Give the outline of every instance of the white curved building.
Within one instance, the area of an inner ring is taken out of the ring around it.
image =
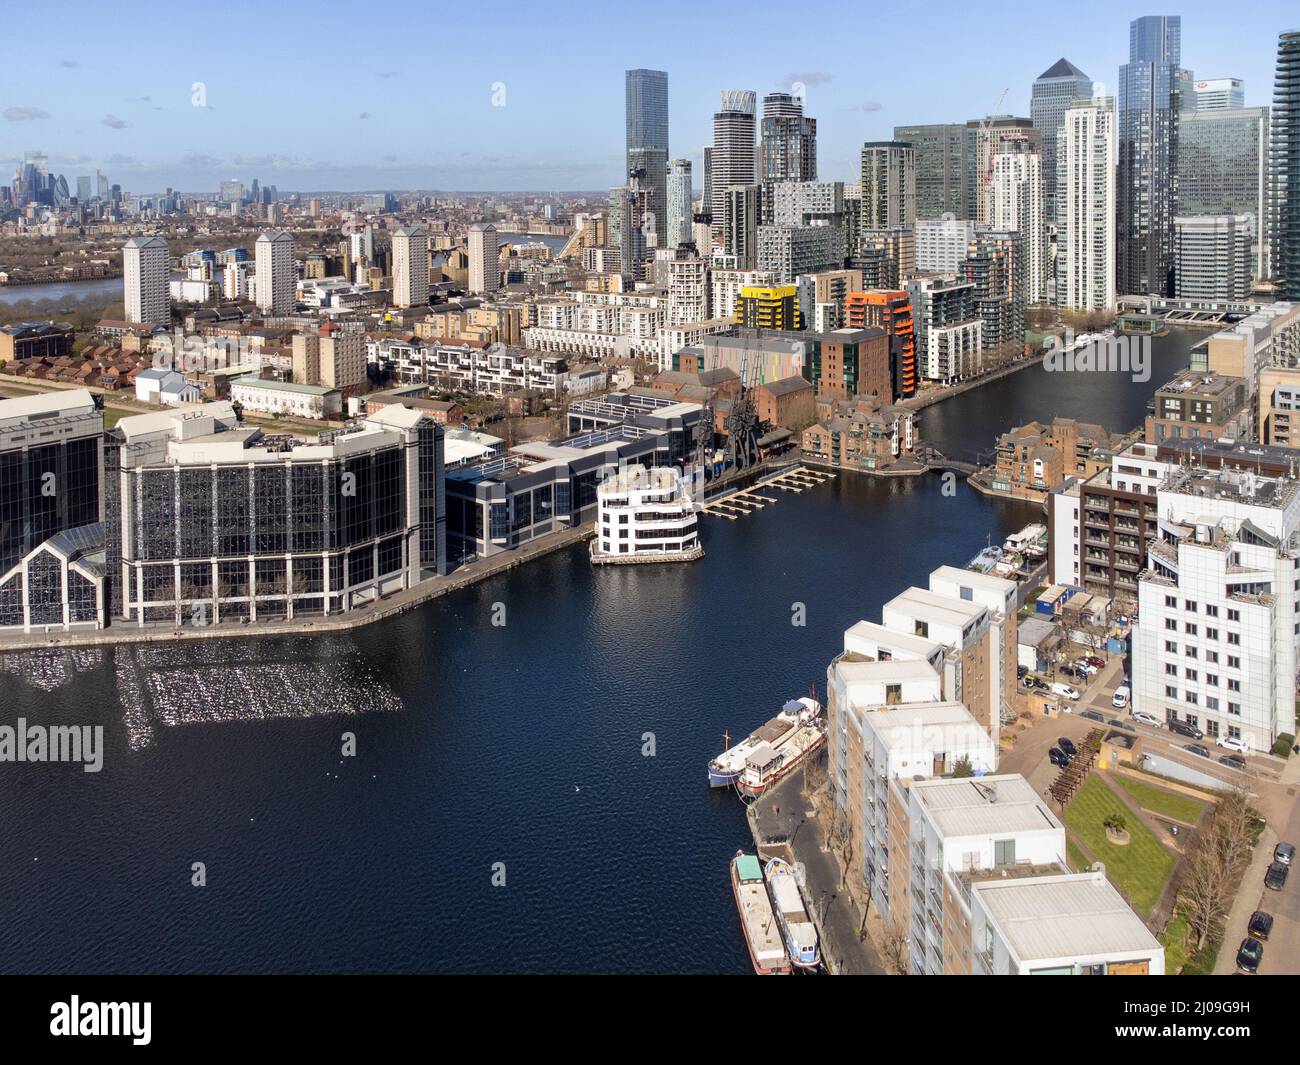
[[[696,507],[683,485],[681,472],[678,468],[632,465],[611,474],[597,489],[596,537],[591,546],[591,558],[594,563],[630,563],[691,560],[704,554],[698,539]]]

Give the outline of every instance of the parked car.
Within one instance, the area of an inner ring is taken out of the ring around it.
[[[1282,842],[1276,845],[1274,853],[1274,861],[1278,862],[1289,867],[1292,863],[1296,848],[1294,844]],[[1067,748],[1067,753],[1071,753]]]
[[[1209,749],[1203,745],[1199,744],[1184,744],[1183,749],[1191,753],[1208,759],[1212,757]]]
[[[1236,960],[1237,968],[1240,972],[1251,975],[1256,974],[1263,957],[1264,948],[1259,940],[1248,937],[1242,941]]]
[[[1131,689],[1126,685],[1121,685],[1115,691],[1112,696],[1112,706],[1118,709],[1125,709],[1128,705],[1131,694]]]
[[[1247,748],[1243,740],[1239,738],[1226,736],[1219,736],[1216,741],[1217,745],[1226,749],[1235,751],[1243,755],[1247,752]]]
[[[1077,672],[1082,672],[1088,676],[1092,676],[1098,672],[1099,667],[1092,665],[1092,663],[1085,659],[1080,659],[1073,663],[1074,667]]]
[[[1019,665],[1017,668],[1017,675],[1018,679],[1024,678],[1028,674],[1029,670],[1027,666]]]
[[[1073,759],[1078,753],[1077,748],[1071,740],[1064,737],[1058,738],[1058,746],[1069,758]],[[1286,863],[1289,864],[1289,858]]]
[[[1265,875],[1265,887],[1277,891],[1281,891],[1285,885],[1289,872],[1289,866],[1275,860],[1269,867]]]
[[[1101,658],[1094,655],[1090,655],[1088,656],[1084,656],[1082,660],[1093,667],[1095,671],[1104,668],[1106,662]]]
[[[1155,728],[1159,728],[1163,727],[1164,723],[1152,715],[1141,711],[1134,711],[1132,714],[1133,719],[1141,724]]]
[[[1219,764],[1238,770],[1245,770],[1247,766],[1246,760],[1239,755],[1234,754],[1221,756],[1218,759]]]
[[[1168,727],[1171,732],[1198,740],[1204,739],[1204,731],[1197,726],[1185,721],[1181,721],[1175,718],[1171,718],[1168,722]]]
[[[1051,685],[1051,691],[1056,694],[1060,695],[1069,700],[1076,701],[1080,698],[1080,693],[1074,688],[1069,685],[1058,682]]]
[[[1083,670],[1066,664],[1058,669],[1059,674],[1068,678],[1077,680],[1086,681],[1089,675]]]
[[[1061,767],[1065,767],[1069,765],[1070,760],[1068,755],[1056,747],[1052,747],[1048,753],[1049,760],[1051,764]]]
[[[1256,939],[1267,941],[1270,935],[1274,920],[1273,916],[1264,911],[1255,911],[1252,915],[1248,927],[1248,934]]]
[[[1103,723],[1105,723],[1104,715],[1096,711],[1088,710],[1089,711],[1084,711],[1079,714],[1080,718],[1085,718]]]
[[[1136,731],[1135,726],[1131,723],[1119,718],[1106,719],[1105,723],[1114,728],[1130,731]]]

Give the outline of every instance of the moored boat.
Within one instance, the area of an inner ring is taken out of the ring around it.
[[[808,699],[814,709],[806,709],[800,716],[799,724],[774,743],[763,742],[746,755],[744,766],[734,785],[743,799],[753,800],[813,757],[825,742],[826,734],[819,718],[820,706]]]
[[[768,894],[762,867],[757,857],[738,851],[731,863],[731,881],[744,935],[755,972],[761,975],[790,974],[791,968],[784,945],[781,931]]]
[[[780,858],[772,858],[766,864],[764,871],[774,910],[784,938],[786,950],[793,965],[806,969],[816,969],[820,962],[820,957],[817,932],[807,913],[794,869],[789,863]]]
[[[816,717],[820,712],[820,706],[809,697],[788,700],[780,712],[744,740],[728,748],[710,762],[708,768],[709,787],[727,787],[736,784],[745,768],[747,758],[763,744],[778,745],[790,736],[805,716]]]

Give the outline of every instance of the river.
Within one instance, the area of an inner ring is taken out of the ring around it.
[[[0,723],[102,724],[104,769],[92,774],[70,765],[0,764],[0,969],[17,972],[749,972],[727,876],[728,858],[749,842],[743,808],[732,793],[708,791],[704,768],[729,733],[733,740],[824,679],[845,629],[942,563],[961,563],[1042,513],[1030,504],[986,498],[964,487],[948,497],[938,476],[887,481],[848,474],[737,521],[703,517],[704,559],[680,566],[591,568],[582,545],[517,568],[401,616],[343,636],[250,639],[0,655]],[[1017,420],[1063,413],[1117,427],[1135,420],[1164,371],[1142,386],[1105,374],[1075,395],[1035,369],[925,411],[926,425],[946,450],[967,439],[976,450]],[[1177,334],[1155,340],[1159,365],[1201,335]],[[1046,391],[1040,411],[1027,406],[1035,377]],[[345,732],[355,735],[356,757],[342,756]],[[192,884],[202,862],[206,886]]]

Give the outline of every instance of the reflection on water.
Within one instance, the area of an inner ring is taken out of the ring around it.
[[[80,648],[76,649],[44,648],[27,652],[0,654],[0,673],[45,692],[53,691],[67,684],[77,673],[99,667],[103,663],[105,651],[101,648]]]

